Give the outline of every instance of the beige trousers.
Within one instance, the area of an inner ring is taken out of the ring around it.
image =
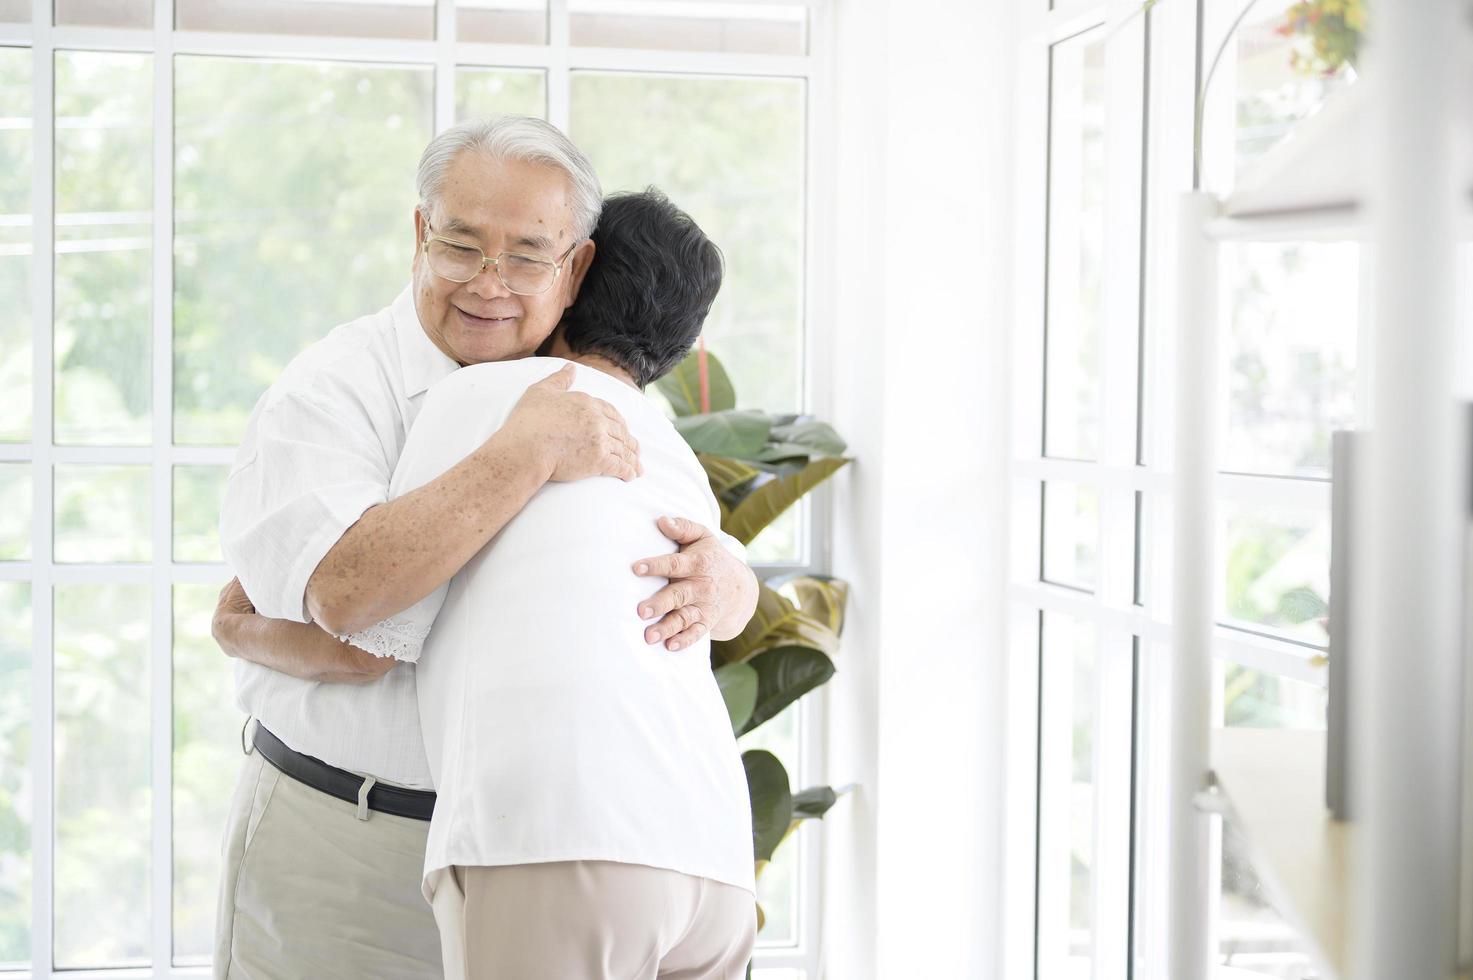
[[[243,764],[228,818],[224,845],[213,974],[216,980],[310,980],[385,978],[396,980],[439,980],[442,976],[439,935],[420,888],[429,822],[365,810],[361,820],[358,807],[324,794],[281,773],[254,751]]]
[[[756,937],[755,899],[751,893],[730,885],[647,866],[609,862],[582,861],[491,867],[457,867],[434,874],[432,907],[441,932],[446,980],[742,980]]]

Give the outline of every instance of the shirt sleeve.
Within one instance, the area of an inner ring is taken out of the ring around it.
[[[499,423],[490,420],[502,418],[511,408],[504,393],[494,386],[489,390],[468,387],[469,376],[442,382],[429,392],[390,479],[389,498],[397,498],[431,482],[460,461],[485,440]],[[448,581],[407,609],[357,633],[338,635],[339,639],[376,656],[418,663],[426,640],[447,596],[449,585]]]
[[[311,622],[305,600],[306,584],[322,559],[366,510],[387,500],[391,471],[383,445],[365,414],[351,406],[333,406],[307,392],[289,392],[261,405],[248,430],[226,484],[220,522],[222,551],[259,613],[267,617]]]
[[[719,523],[720,513],[718,508],[716,515],[717,523],[713,525],[720,543],[735,557],[744,564],[748,563],[746,548],[740,541],[720,528]]]
[[[449,586],[448,582],[407,609],[364,630],[349,634],[334,634],[341,640],[378,657],[389,657],[406,662],[417,663],[435,618],[443,605]]]

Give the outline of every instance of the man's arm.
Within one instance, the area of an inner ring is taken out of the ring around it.
[[[378,657],[336,639],[314,624],[267,618],[258,614],[237,579],[233,579],[222,589],[212,623],[212,634],[224,653],[304,680],[360,684],[379,679],[399,662],[391,657]]]
[[[361,631],[413,605],[447,581],[511,520],[544,483],[608,475],[630,480],[640,473],[636,443],[613,406],[584,394],[567,391],[575,373],[570,365],[528,388],[509,415],[505,424],[475,451],[434,480],[391,501],[369,508],[336,542],[317,565],[306,585],[306,605],[311,618],[331,634],[344,635]]]

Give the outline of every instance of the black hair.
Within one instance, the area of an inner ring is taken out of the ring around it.
[[[666,374],[684,359],[698,337],[724,277],[722,253],[689,216],[670,202],[660,190],[651,187],[642,192],[620,193],[607,198],[592,238],[596,245],[595,256],[574,303],[560,320],[564,342],[576,354],[594,353],[605,357],[627,372],[641,389]]]

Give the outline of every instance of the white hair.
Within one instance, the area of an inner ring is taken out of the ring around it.
[[[477,150],[496,160],[511,160],[557,167],[567,175],[571,188],[574,231],[580,240],[589,237],[595,228],[602,206],[601,186],[590,161],[559,129],[540,119],[524,116],[502,115],[461,123],[448,129],[430,141],[420,159],[417,175],[419,207],[427,218],[442,189],[446,174],[456,157],[464,150]]]

